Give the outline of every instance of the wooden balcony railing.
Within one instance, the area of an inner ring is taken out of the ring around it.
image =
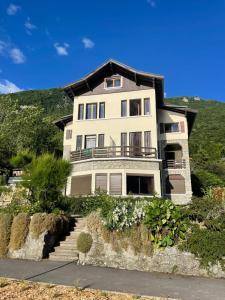
[[[186,168],[186,162],[183,158],[182,160],[164,160],[163,163],[163,168],[166,169],[182,169]]]
[[[109,158],[124,157],[139,158],[143,158],[148,159],[157,158],[157,153],[156,148],[141,147],[123,146],[124,147],[118,146],[114,146],[112,147],[95,148],[87,149],[83,149],[71,152],[71,161],[77,161],[89,159],[94,158]]]

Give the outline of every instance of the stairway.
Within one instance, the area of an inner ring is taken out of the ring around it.
[[[66,236],[65,240],[60,242],[59,246],[54,247],[54,252],[49,253],[49,260],[56,261],[78,261],[79,252],[77,251],[76,242],[79,235],[82,231],[82,229],[84,225],[84,219],[80,217],[76,217],[74,226],[70,232],[70,235]]]

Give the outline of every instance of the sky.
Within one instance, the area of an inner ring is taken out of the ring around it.
[[[41,0],[37,1],[25,0],[0,0],[0,93],[5,93],[31,89],[45,89],[63,86],[86,75],[110,58],[115,59],[139,70],[164,75],[165,79],[165,92],[167,97],[178,96],[199,96],[205,99],[212,99],[225,101],[225,0],[116,0],[112,1],[94,0]]]

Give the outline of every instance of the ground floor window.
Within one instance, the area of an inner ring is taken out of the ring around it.
[[[96,174],[95,177],[95,187],[96,191],[100,190],[101,191],[107,192],[107,174]]]
[[[154,177],[152,176],[143,176],[131,175],[127,175],[127,194],[146,195],[153,195],[154,193]]]
[[[91,193],[91,189],[92,175],[85,175],[83,176],[76,176],[72,177],[71,184],[71,195],[87,195]]]
[[[166,194],[184,194],[186,193],[185,188],[185,180],[183,176],[179,174],[172,174],[174,175],[169,175],[166,179]]]
[[[122,174],[110,174],[110,194],[113,195],[121,195],[122,193]]]

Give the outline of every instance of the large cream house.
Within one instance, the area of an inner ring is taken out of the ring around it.
[[[67,195],[75,195],[88,194],[101,190],[113,195],[125,196],[129,194],[148,196],[156,195],[171,198],[174,202],[182,204],[190,201],[192,194],[188,145],[188,140],[196,115],[195,111],[182,107],[164,105],[164,99],[163,76],[138,71],[114,60],[109,60],[93,72],[81,79],[64,87],[64,90],[74,103],[73,115],[63,117],[54,123],[64,131],[64,146],[63,157],[72,163],[72,172],[68,180],[66,191]]]

